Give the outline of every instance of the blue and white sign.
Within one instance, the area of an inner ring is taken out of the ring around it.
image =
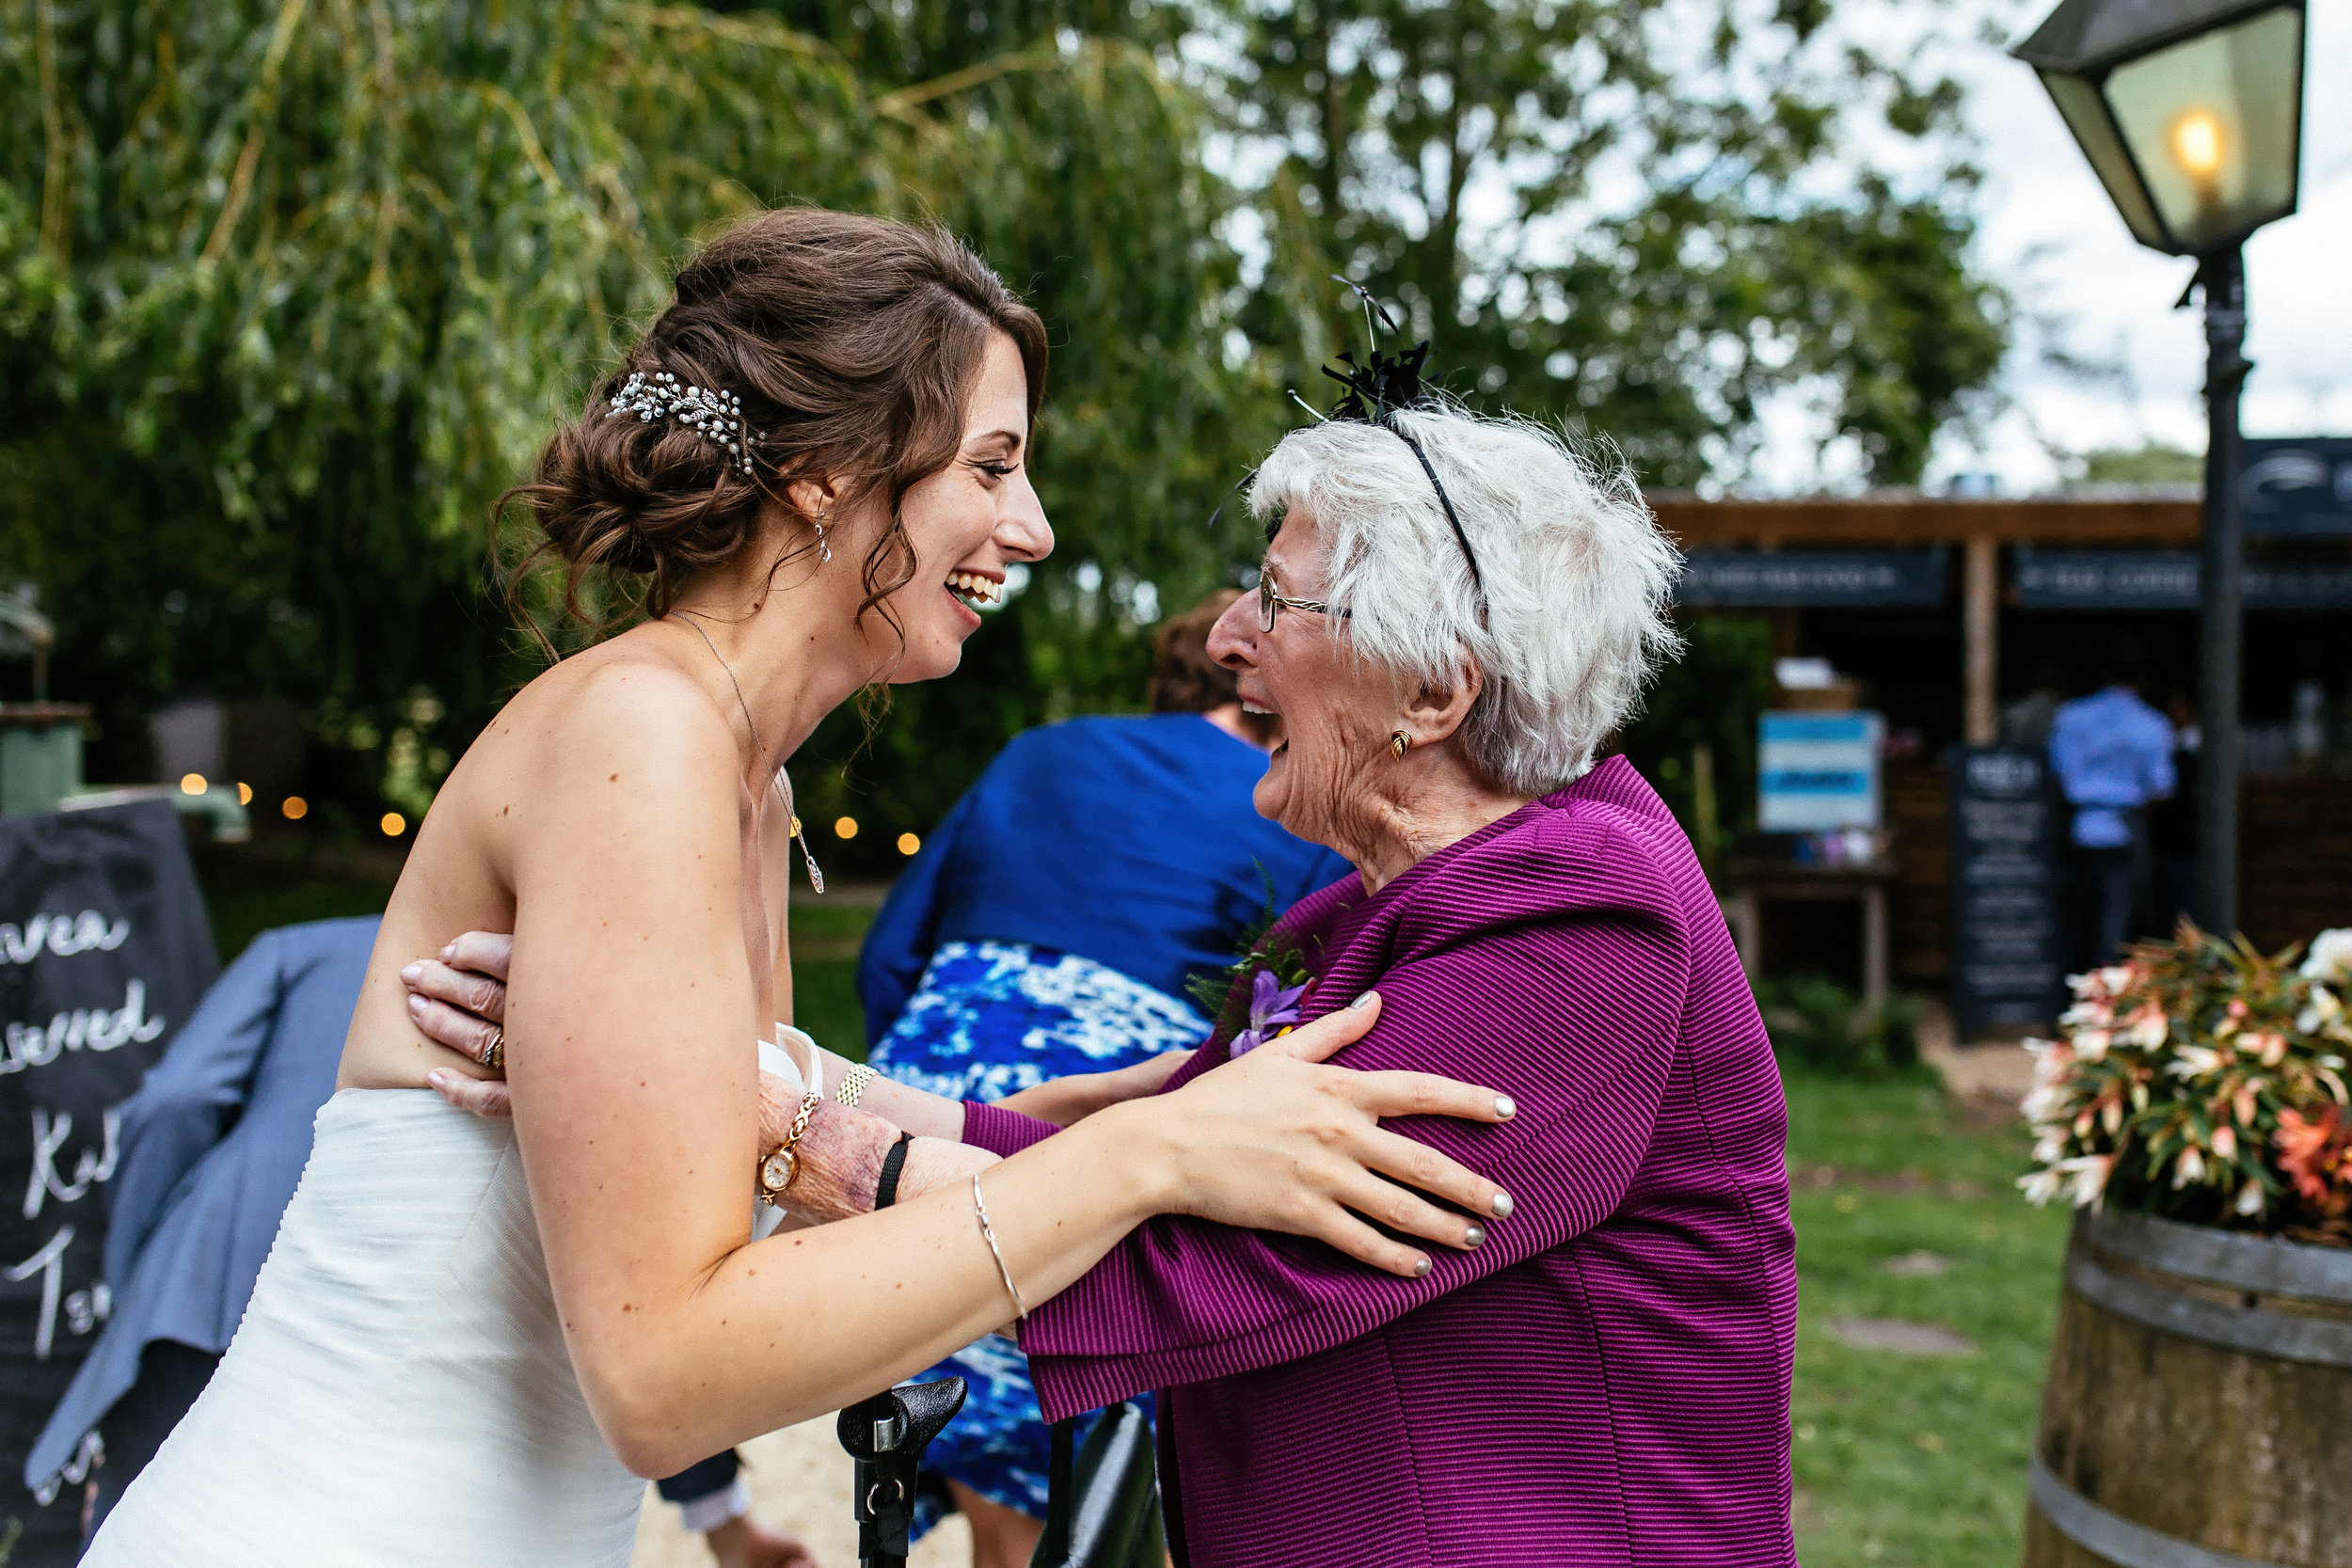
[[[1769,832],[1814,832],[1855,828],[1874,830],[1881,825],[1881,758],[1884,727],[1882,714],[1865,711],[1834,712],[1775,711],[1762,714],[1759,725],[1759,829]]]

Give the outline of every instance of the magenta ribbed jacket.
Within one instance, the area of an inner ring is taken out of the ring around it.
[[[1518,1115],[1495,1128],[1434,1118],[1389,1124],[1498,1180],[1516,1204],[1476,1252],[1433,1248],[1433,1274],[1412,1282],[1375,1273],[1320,1243],[1166,1215],[1145,1224],[1073,1287],[1031,1312],[1022,1337],[1044,1411],[1057,1418],[1156,1387],[1171,1545],[1187,1568],[1578,1564],[1624,1568],[1782,1568],[1792,1563],[1788,1406],[1796,1295],[1785,1163],[1786,1105],[1767,1038],[1713,895],[1677,824],[1628,762],[1615,756],[1570,785],[1425,859],[1368,897],[1354,878],[1303,899],[1279,925],[1309,957],[1311,1018],[1376,986],[1385,1002],[1378,1024],[1336,1059],[1353,1068],[1433,1069],[1512,1094]],[[976,1103],[965,1136],[1003,1154],[1052,1134],[1051,1126]],[[1221,1039],[1170,1081],[1171,1089],[1226,1059]]]

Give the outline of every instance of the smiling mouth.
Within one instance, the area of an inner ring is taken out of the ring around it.
[[[1003,584],[1001,580],[978,573],[960,572],[951,575],[946,581],[946,590],[970,608],[994,608],[1003,602]]]

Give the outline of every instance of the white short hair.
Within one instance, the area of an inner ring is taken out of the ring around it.
[[[1393,430],[1337,420],[1292,432],[1263,464],[1250,493],[1252,512],[1270,524],[1296,507],[1319,526],[1331,556],[1320,596],[1352,613],[1329,625],[1362,655],[1436,690],[1452,688],[1467,656],[1482,673],[1485,688],[1463,730],[1470,759],[1498,788],[1533,798],[1554,791],[1589,770],[1598,749],[1631,714],[1657,662],[1681,646],[1665,612],[1681,558],[1657,526],[1629,469],[1613,450],[1583,454],[1549,430],[1527,421],[1425,407],[1395,415],[1441,479],[1478,561],[1486,606],[1434,487],[1412,450]]]

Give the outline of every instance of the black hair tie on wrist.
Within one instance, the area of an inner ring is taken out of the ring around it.
[[[877,1212],[894,1205],[902,1170],[914,1134],[902,1132],[898,1140],[885,1154],[877,1187],[874,1208]]]

